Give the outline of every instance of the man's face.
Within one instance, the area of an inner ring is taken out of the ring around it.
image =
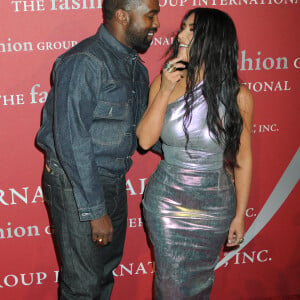
[[[144,53],[149,47],[152,41],[154,33],[156,32],[158,27],[160,26],[158,18],[158,14],[160,10],[158,0],[141,0],[142,4],[136,8],[128,11],[129,19],[130,17],[128,26],[126,30],[126,42],[128,46],[133,48],[142,53]]]

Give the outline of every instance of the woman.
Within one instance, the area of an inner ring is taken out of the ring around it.
[[[149,149],[161,138],[163,145],[164,158],[160,163],[147,185],[143,202],[145,218],[151,240],[153,244],[156,264],[155,291],[156,299],[208,299],[214,280],[214,268],[218,261],[221,248],[227,238],[227,246],[236,246],[243,241],[244,229],[244,220],[250,189],[252,170],[251,137],[253,106],[253,99],[249,90],[238,82],[237,71],[238,46],[235,27],[230,17],[217,9],[198,8],[188,12],[184,19],[176,40],[170,50],[171,55],[162,72],[151,85],[148,108],[137,128],[137,135],[142,148]],[[229,164],[233,169],[234,183],[226,168]],[[182,62],[188,62],[186,69]]]

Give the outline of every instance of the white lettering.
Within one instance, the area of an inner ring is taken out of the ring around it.
[[[55,275],[55,281],[53,282],[58,283],[59,275],[59,271],[54,271]]]
[[[262,254],[266,254],[266,255],[268,254],[268,250],[263,250],[259,252],[258,252],[257,256],[257,260],[260,262],[265,262],[271,259],[267,259],[269,258],[267,257],[266,256],[264,260],[261,256]]]
[[[145,182],[147,178],[143,178],[139,179],[141,183],[141,187],[140,194],[141,196],[144,192],[145,186]]]
[[[193,6],[202,6],[202,2],[206,7],[208,5],[208,1],[206,0],[193,0]],[[215,2],[217,0],[213,0],[213,1],[212,5],[216,5]]]
[[[129,228],[131,228],[142,227],[143,225],[142,218],[130,218],[129,220],[128,218],[129,224]]]
[[[0,95],[0,100],[2,100],[4,106],[13,105],[21,105],[25,104],[24,99],[24,95],[22,94],[18,94],[16,95]]]
[[[274,68],[279,70],[282,69],[288,69],[288,61],[286,57],[280,57],[274,58],[268,57],[262,60],[262,68],[266,70],[270,70]],[[256,61],[255,68],[253,63],[254,59],[252,58],[246,57],[246,50],[242,50],[244,51],[241,51],[242,56],[241,59],[241,65],[240,70],[243,71],[248,70],[246,71],[261,70],[261,56],[260,58],[261,53],[259,50],[257,53],[258,57],[254,60]],[[277,63],[275,67],[275,59]]]
[[[130,276],[143,274],[154,273],[156,268],[155,264],[156,263],[151,261],[149,262],[140,262],[137,264],[133,263],[129,263],[128,266],[123,265],[121,264],[113,271],[113,275],[116,277],[122,277],[128,275]]]
[[[14,5],[15,11],[16,12],[24,11],[25,12],[44,11],[45,9],[44,4],[44,0],[37,0],[33,1],[11,1],[11,4]]]
[[[120,277],[124,276],[123,270],[124,271],[126,272],[130,275],[134,274],[133,273],[133,265],[135,264],[131,263],[129,264],[129,268],[127,268],[123,265],[121,265],[123,264],[119,265],[120,269],[120,273],[119,275],[115,274],[115,271],[113,272],[114,276],[122,276]]]
[[[3,277],[3,282],[1,286],[0,284],[0,288],[9,287],[9,288],[14,287],[18,285],[29,286],[34,284],[38,285],[42,285],[44,283],[43,281],[47,278],[47,274],[43,272],[38,272],[34,273],[30,273],[26,274],[27,273],[17,274],[10,274]],[[56,275],[57,278],[58,276],[58,271],[55,271]]]
[[[284,81],[282,82],[278,81],[276,82],[273,81],[269,82],[258,82],[250,83],[252,82],[245,83],[248,87],[251,90],[258,93],[261,92],[273,92],[290,91],[291,89],[291,88],[288,81]]]
[[[45,280],[47,278],[47,274],[43,272],[39,272],[35,274],[37,274],[37,285],[41,285],[43,280]]]
[[[29,283],[25,281],[25,278],[26,274],[20,274],[21,278],[21,281],[24,286],[28,286],[33,284],[33,279],[34,279],[33,277],[34,273],[29,273],[31,280]]]
[[[52,230],[50,225],[49,225],[45,227],[45,232],[47,235],[51,235],[52,234]]]
[[[247,216],[245,217],[250,217],[248,218],[256,216],[256,214],[254,214],[254,208],[248,208],[246,211],[245,215]]]
[[[295,59],[294,62],[294,67],[298,69],[300,68],[300,57],[299,57]]]
[[[6,228],[0,228],[0,239],[5,239],[17,237],[17,238],[28,237],[33,237],[40,236],[39,230],[38,226],[34,225],[33,226],[31,225],[26,227],[22,227],[20,226],[13,229],[11,227],[11,223],[9,222],[7,223],[8,227]]]
[[[256,262],[263,263],[264,263],[271,260],[272,259],[267,257],[268,251],[269,250],[262,250],[260,251],[252,251],[251,254],[245,253],[247,252],[239,252],[235,255],[235,259],[234,264],[245,264],[250,263],[252,264]]]
[[[144,263],[140,263],[138,267],[136,272],[135,273],[135,274],[139,274],[140,270],[143,274],[147,274],[146,270],[143,264]]]
[[[0,190],[0,204],[7,206],[8,205],[16,205],[20,203],[17,199],[21,200],[21,203],[27,204],[31,203],[33,204],[38,202],[37,200],[38,198],[42,199],[39,202],[43,202],[43,194],[42,189],[39,185],[34,191],[34,195],[32,199],[28,196],[29,187],[22,187],[21,190],[23,190],[23,194],[15,189],[13,188],[8,189],[7,193],[6,191]]]
[[[130,195],[137,195],[137,194],[134,189],[133,187],[130,179],[129,178],[126,182],[126,190],[129,191],[130,191]]]
[[[14,196],[18,197],[21,200],[25,203],[27,204],[28,198],[27,200],[27,195],[28,187],[21,188],[24,190],[24,196],[22,195],[14,189],[9,189],[11,192],[12,205],[16,205],[15,199]]]
[[[101,0],[51,0],[51,10],[69,10],[88,9],[97,9],[102,8]],[[58,2],[60,4],[57,6]]]
[[[13,287],[17,285],[18,283],[18,277],[14,275],[7,275],[4,279],[4,284],[9,287]],[[13,282],[12,280],[10,284],[9,282],[9,278],[12,278]]]
[[[31,89],[30,96],[31,94],[31,104],[42,103],[44,103],[45,102],[48,95],[48,93],[44,91],[43,91],[39,93],[38,93],[35,91],[36,87],[40,88],[40,84],[35,84]],[[38,95],[38,99],[36,99],[36,95]]]
[[[5,194],[6,193],[2,190],[0,190],[0,202],[4,205],[10,205],[8,203],[4,201],[3,197]]]

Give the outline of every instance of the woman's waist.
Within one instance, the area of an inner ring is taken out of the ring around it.
[[[173,165],[180,167],[184,169],[191,169],[197,171],[214,171],[219,170],[223,168],[224,162],[224,156],[222,151],[213,151],[188,149],[163,145],[164,154],[165,160],[168,164]]]
[[[162,160],[158,166],[153,176],[162,183],[166,185],[174,185],[194,186],[210,188],[216,187],[221,188],[226,188],[227,186],[232,184],[232,180],[229,174],[222,164],[220,168],[209,170],[199,170],[191,168],[184,166],[179,166],[174,164],[170,164],[167,160]]]

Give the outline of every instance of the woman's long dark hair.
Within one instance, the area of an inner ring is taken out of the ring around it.
[[[239,149],[241,135],[243,124],[240,112],[237,103],[237,95],[240,89],[237,72],[238,44],[235,26],[231,18],[225,13],[217,9],[203,8],[196,8],[188,12],[184,18],[184,22],[190,15],[195,14],[194,27],[194,33],[189,55],[190,60],[187,69],[187,83],[186,92],[184,97],[185,101],[184,130],[186,137],[186,149],[189,141],[188,127],[192,118],[192,108],[195,100],[193,91],[196,85],[199,81],[199,76],[202,66],[204,70],[202,91],[208,106],[207,123],[210,132],[217,143],[225,146],[224,153],[225,159],[229,161],[232,166],[237,166],[236,156]],[[169,50],[170,58],[177,57],[179,45],[177,37]],[[219,108],[221,104],[225,107],[224,123],[223,123],[219,113]]]

